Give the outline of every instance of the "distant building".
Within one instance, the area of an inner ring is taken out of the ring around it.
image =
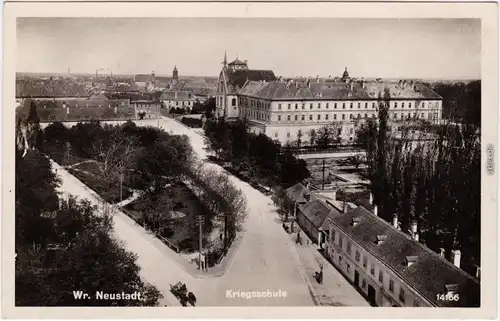
[[[272,70],[255,70],[249,69],[247,61],[242,61],[237,59],[227,64],[227,55],[224,55],[223,67],[219,75],[218,84],[216,94],[216,113],[217,117],[222,117],[236,119],[240,114],[238,102],[238,93],[248,81],[274,81],[276,78]]]
[[[46,79],[20,79],[16,80],[16,98],[21,99],[53,100],[78,99],[84,100],[90,97],[90,92],[85,87],[85,85],[70,79],[55,79],[51,77]]]
[[[191,92],[187,91],[178,91],[166,90],[161,94],[160,100],[164,105],[167,109],[174,108],[185,108],[187,107],[192,108],[197,99]]]
[[[479,281],[460,269],[460,250],[450,250],[450,261],[446,260],[444,248],[439,255],[419,242],[417,222],[412,222],[408,235],[399,230],[397,215],[391,224],[378,217],[376,207],[371,204],[341,211],[328,206],[300,183],[286,190],[287,194],[296,204],[297,218],[305,217],[297,220],[302,229],[312,236],[317,243],[325,248],[325,252],[330,261],[373,305],[385,307],[480,307],[480,286]],[[457,300],[441,300],[437,295],[456,295]]]
[[[160,118],[160,114],[161,102],[159,101],[142,100],[138,100],[136,101],[132,101],[131,104],[133,108],[134,106],[135,112],[135,116],[137,119],[141,118],[140,115],[141,113],[145,113],[144,117],[142,118],[147,119],[153,119]]]
[[[267,80],[254,81],[249,79],[231,98],[237,97],[237,101],[229,102],[231,107],[226,114],[233,117],[237,115],[241,118],[248,118],[252,132],[263,133],[273,139],[279,140],[283,144],[290,143],[300,138],[304,145],[309,141],[309,135],[312,129],[316,131],[325,125],[333,122],[339,125],[339,135],[343,142],[354,141],[356,128],[363,122],[370,118],[377,118],[379,96],[384,94],[386,87],[390,92],[389,120],[394,123],[404,123],[419,119],[438,121],[442,118],[442,97],[430,89],[418,83],[403,81],[396,83],[381,82],[353,81],[346,69],[340,81],[328,81],[320,82],[319,77],[300,81],[291,79]]]

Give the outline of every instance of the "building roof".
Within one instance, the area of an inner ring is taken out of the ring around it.
[[[260,79],[260,81],[253,81],[250,79],[241,90],[239,94],[273,100],[371,100],[379,98],[379,94],[383,95],[384,89],[389,88],[392,99],[443,99],[430,89],[420,84],[400,83],[361,82],[343,83],[321,82],[311,80],[303,81],[270,81],[266,79]]]
[[[236,59],[233,61],[227,64],[230,66],[233,65],[246,65],[248,64],[242,61],[237,58],[238,59]]]
[[[340,215],[340,212],[329,206],[319,199],[315,199],[317,200],[312,200],[308,202],[303,205],[299,206],[299,209],[303,214],[312,224],[316,229],[321,229],[326,219],[330,216]]]
[[[329,220],[358,243],[371,254],[389,267],[409,285],[431,302],[438,306],[450,306],[475,307],[480,305],[480,289],[479,282],[471,276],[448,261],[442,258],[436,253],[422,244],[413,240],[409,236],[394,228],[387,222],[360,206],[341,215],[332,216]],[[459,302],[437,300],[436,295],[441,293],[446,294],[446,285],[458,284]],[[416,261],[410,266],[406,266],[406,257],[416,257]],[[386,235],[386,240],[377,245],[377,236]],[[359,219],[358,224],[352,224],[354,218]]]
[[[267,81],[267,82],[276,80],[276,76],[275,76],[273,71],[269,70],[253,70],[235,70],[234,71],[228,70],[225,72],[226,78],[226,82],[228,86],[228,92],[236,92],[244,86],[247,81]]]
[[[134,76],[134,81],[137,82],[148,82],[152,80],[152,75],[150,74],[139,74]]]
[[[33,97],[88,97],[90,94],[83,85],[67,79],[50,80],[36,79],[37,80],[29,79],[27,80],[16,80],[16,97],[20,97],[24,98]]]
[[[191,93],[187,91],[186,91],[167,90],[163,91],[161,96],[160,99],[165,100],[195,100],[195,99]]]
[[[88,98],[90,100],[108,100],[108,99],[105,95],[101,94],[96,94],[98,95],[93,95]]]
[[[305,187],[302,183],[298,183],[294,185],[285,190],[286,195],[293,201],[294,201],[298,203],[305,203],[306,199],[304,198],[304,194],[309,194],[311,198],[310,199],[311,201],[319,199],[316,195],[316,194],[310,192],[310,190]]]

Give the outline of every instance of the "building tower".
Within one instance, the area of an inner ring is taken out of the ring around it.
[[[227,67],[227,51],[225,51],[224,59],[222,63],[223,64],[223,68],[226,69]]]
[[[350,78],[347,68],[346,66],[345,69],[345,70],[341,79],[344,82],[349,82]]]
[[[154,86],[155,84],[155,73],[156,72],[152,71],[151,76],[151,82]]]
[[[177,81],[178,79],[178,70],[175,65],[173,71],[173,77],[172,75],[173,80]]]

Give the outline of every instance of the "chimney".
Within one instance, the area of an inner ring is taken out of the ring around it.
[[[444,248],[440,248],[440,257],[444,259],[445,259],[445,249]]]
[[[383,243],[385,240],[386,242],[387,236],[388,235],[377,235],[376,244],[379,245]]]
[[[310,193],[305,192],[303,195],[303,196],[307,203],[310,199]]]
[[[446,294],[452,296],[458,293],[459,285],[457,284],[446,284],[445,286],[446,290]]]
[[[378,207],[376,204],[373,209],[373,212],[375,216],[378,216]]]
[[[459,250],[452,250],[451,253],[451,261],[456,267],[460,268],[461,251]]]
[[[244,60],[245,65],[248,65],[248,60]]]
[[[319,82],[319,75],[317,75],[316,78],[316,82],[320,83]]]
[[[369,198],[369,204],[372,205],[373,205],[373,195],[370,191]]]
[[[354,217],[356,218],[352,218],[352,226],[355,226],[360,222],[361,218],[359,217]]]
[[[392,224],[394,228],[398,229],[398,217],[396,213],[395,215],[394,213],[393,218]]]
[[[475,277],[478,279],[480,279],[480,273],[481,269],[480,266],[476,265],[473,266],[476,268],[476,272]]]
[[[410,229],[413,240],[418,242],[419,237],[418,232],[418,228],[416,219],[411,222],[411,229]]]
[[[409,267],[415,263],[416,263],[416,262],[418,258],[417,256],[407,256],[406,259],[406,266]]]
[[[352,92],[354,84],[352,81],[350,84],[350,89]]]

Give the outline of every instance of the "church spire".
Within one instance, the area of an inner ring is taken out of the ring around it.
[[[223,67],[226,68],[227,68],[227,51],[225,51],[224,59],[223,63]]]

